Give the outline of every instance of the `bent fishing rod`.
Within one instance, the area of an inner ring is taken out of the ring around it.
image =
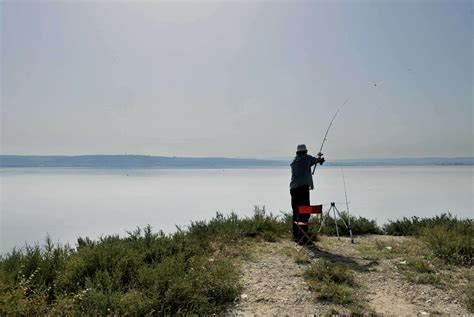
[[[334,120],[340,111],[343,107],[349,100],[349,98],[345,100],[345,101],[341,106],[336,112],[332,118],[329,125],[327,129],[321,145],[318,155],[320,158],[322,155],[322,150],[326,140],[327,140],[327,136],[330,129],[332,125]],[[313,169],[312,174],[314,175],[317,164],[315,164]]]

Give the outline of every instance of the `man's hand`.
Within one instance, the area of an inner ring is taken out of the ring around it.
[[[317,156],[319,160],[320,165],[322,165],[325,161],[325,159],[323,157],[323,153],[319,152],[317,155]]]

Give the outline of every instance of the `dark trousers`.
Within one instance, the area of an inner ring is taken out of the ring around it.
[[[293,221],[299,221],[306,222],[309,220],[310,214],[298,215],[298,206],[310,206],[310,199],[309,186],[305,186],[297,188],[290,190],[291,197],[291,201],[293,213]],[[293,224],[293,236],[295,240],[300,240],[304,236],[294,222]],[[308,230],[308,226],[301,226],[306,233]]]

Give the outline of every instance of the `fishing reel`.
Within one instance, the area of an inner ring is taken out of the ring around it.
[[[323,158],[323,153],[319,152],[317,155],[318,159],[320,160],[319,164],[322,165],[325,161],[324,156]]]

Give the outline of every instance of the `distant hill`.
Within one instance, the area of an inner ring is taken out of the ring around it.
[[[178,157],[149,156],[141,155],[90,155],[68,156],[29,156],[7,155],[0,155],[0,167],[71,167],[94,168],[238,168],[287,166],[288,162],[273,160],[242,159],[232,158],[200,158]]]
[[[61,167],[65,168],[69,167],[80,168],[204,168],[263,168],[288,167],[292,159],[286,160],[241,159],[239,158],[203,158],[181,157],[148,156],[142,155],[90,155],[68,156],[40,156],[18,155],[0,155],[0,167]],[[464,158],[407,158],[385,159],[364,159],[342,160],[330,160],[324,165],[329,166],[440,166],[447,165],[451,166],[460,165],[470,166],[474,165],[474,157],[466,157]]]
[[[474,157],[461,157],[457,158],[405,158],[383,159],[360,159],[336,160],[332,161],[327,165],[344,166],[445,166],[454,166],[459,165],[470,166],[474,165]]]

